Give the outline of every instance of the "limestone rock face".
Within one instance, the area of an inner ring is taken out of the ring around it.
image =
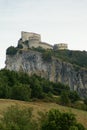
[[[69,85],[71,90],[75,90],[79,92],[79,94],[83,97],[87,96],[87,70],[85,69],[76,69],[72,64],[64,62],[58,59],[54,58],[52,58],[52,60],[48,62],[49,61],[44,61],[42,57],[42,54],[39,52],[34,51],[30,50],[28,51],[22,50],[20,54],[20,52],[16,52],[18,53],[14,55],[13,56],[9,55],[6,56],[6,69],[17,71],[22,71],[28,73],[29,75],[36,74],[40,76],[50,80],[50,81],[57,82],[61,82],[61,83]]]

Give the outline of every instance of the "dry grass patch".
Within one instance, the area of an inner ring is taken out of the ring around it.
[[[47,103],[39,101],[35,102],[27,102],[14,100],[2,99],[0,99],[0,116],[2,116],[3,112],[9,107],[12,105],[19,105],[21,108],[26,107],[32,107],[33,109],[33,114],[36,119],[38,115],[38,111],[45,112],[46,112],[53,108],[55,109],[59,109],[62,113],[62,111],[65,112],[70,112],[75,114],[76,116],[76,120],[77,118],[78,122],[82,123],[87,129],[87,112],[84,111],[71,108],[62,106],[55,103]]]

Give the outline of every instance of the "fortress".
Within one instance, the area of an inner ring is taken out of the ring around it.
[[[53,44],[55,45],[53,46],[47,43],[41,41],[41,37],[40,34],[38,34],[30,32],[26,32],[22,31],[21,34],[21,38],[18,42],[19,47],[21,44],[23,48],[23,49],[34,48],[43,47],[41,48],[48,49],[61,50],[68,49],[68,45],[64,43],[57,44]]]

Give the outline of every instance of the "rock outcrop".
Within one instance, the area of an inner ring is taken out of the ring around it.
[[[75,90],[78,91],[81,96],[84,97],[86,96],[87,98],[87,70],[82,68],[83,69],[76,69],[72,64],[64,62],[59,59],[52,57],[53,58],[49,61],[45,61],[42,57],[42,53],[36,51],[30,50],[20,50],[22,51],[18,51],[15,55],[7,55],[6,58],[6,69],[17,71],[22,71],[28,73],[30,75],[36,73],[34,74],[40,75],[40,76],[50,80],[50,81],[57,82],[61,82],[61,83],[69,85],[71,90]]]

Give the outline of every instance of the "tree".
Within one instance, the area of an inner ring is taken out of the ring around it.
[[[40,86],[40,81],[36,78],[35,78],[33,83],[31,87],[32,91],[31,92],[32,97],[41,99],[42,97],[43,99],[43,92],[41,84]]]
[[[41,119],[41,130],[85,130],[84,126],[82,124],[78,124],[74,115],[75,114],[69,113],[62,113],[56,109],[53,109],[49,111],[46,115],[42,121]]]
[[[87,96],[84,100],[84,102],[87,106]]]
[[[70,99],[73,104],[74,102],[79,100],[80,98],[77,92],[75,91],[70,91],[69,96]]]
[[[69,105],[70,104],[70,100],[67,92],[65,91],[61,93],[60,101],[62,105]]]
[[[31,96],[31,90],[29,86],[25,84],[26,85],[22,84],[19,84],[15,85],[12,89],[12,98],[15,99],[20,100],[29,101]]]

